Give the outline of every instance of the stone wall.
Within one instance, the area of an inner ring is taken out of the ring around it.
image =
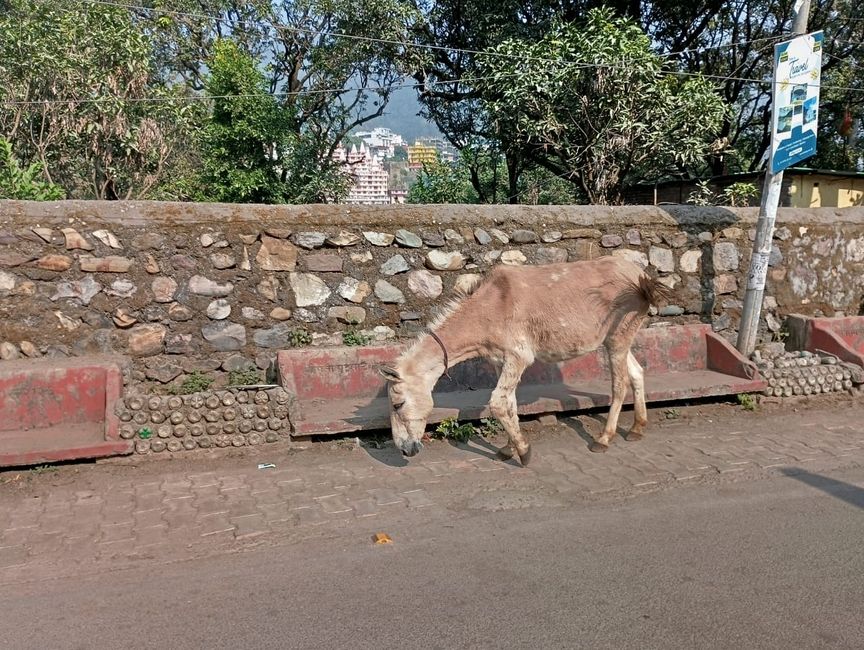
[[[266,370],[278,349],[300,344],[341,344],[347,331],[351,341],[413,336],[457,286],[499,264],[537,264],[617,255],[654,268],[674,293],[674,302],[652,317],[652,323],[703,321],[732,338],[739,319],[756,210],[673,206],[608,208],[596,206],[262,206],[129,202],[68,202],[46,203],[0,201],[0,356],[4,358],[119,353],[134,359],[129,380],[143,391],[165,392],[195,371],[217,378],[213,388],[225,387],[227,371],[251,367]],[[787,313],[858,314],[864,287],[864,208],[780,211],[762,324],[767,335],[779,329]]]

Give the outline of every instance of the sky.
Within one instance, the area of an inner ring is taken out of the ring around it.
[[[412,144],[416,138],[424,136],[441,136],[434,124],[417,115],[421,107],[416,98],[416,91],[411,88],[400,88],[393,91],[392,97],[385,110],[385,114],[381,117],[371,121],[361,128],[386,127],[403,136],[408,143]]]

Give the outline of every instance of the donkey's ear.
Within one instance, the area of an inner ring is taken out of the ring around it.
[[[397,382],[401,381],[401,377],[397,370],[387,366],[381,366],[378,367],[379,374],[389,382]]]

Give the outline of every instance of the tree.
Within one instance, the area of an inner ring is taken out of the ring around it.
[[[207,95],[213,98],[213,107],[204,129],[201,145],[202,158],[201,199],[223,202],[284,203],[312,203],[338,200],[348,193],[350,180],[346,171],[332,158],[321,158],[313,135],[298,126],[295,105],[282,103],[268,91],[267,82],[261,68],[249,54],[242,52],[233,40],[223,39],[216,44],[214,56],[210,64],[211,73],[204,82]]]
[[[820,95],[819,128],[816,155],[803,164],[816,168],[853,171],[861,171],[864,160],[864,133],[862,129],[860,98],[864,93],[864,75],[859,74],[862,70],[854,59],[849,61],[849,65],[829,71],[822,80],[824,88]],[[834,90],[830,87],[841,88],[844,90]],[[864,56],[861,61],[864,65]]]
[[[478,54],[512,37],[529,42],[538,42],[556,21],[566,23],[582,20],[591,8],[608,7],[619,15],[641,18],[643,11],[654,12],[670,4],[680,13],[690,10],[676,0],[660,0],[649,4],[631,0],[532,0],[517,2],[507,2],[484,0],[432,0],[427,5],[423,21],[417,24],[413,31],[419,44],[435,46],[412,74],[418,83],[419,96],[425,114],[454,146],[461,149],[478,140],[495,145],[504,158],[507,184],[506,194],[512,203],[517,201],[520,175],[536,166],[513,138],[512,125],[501,120],[491,121],[483,103],[477,80],[483,78]]]
[[[474,80],[482,79],[478,54],[508,38],[537,43],[555,23],[582,23],[591,9],[606,5],[618,16],[629,17],[651,37],[652,49],[664,59],[665,70],[704,75],[715,82],[716,91],[730,110],[723,116],[716,145],[703,159],[669,169],[677,176],[698,176],[756,169],[763,163],[768,141],[771,109],[769,76],[772,64],[774,43],[788,38],[793,3],[788,0],[704,0],[682,4],[679,0],[658,0],[650,2],[578,0],[574,1],[534,0],[519,3],[482,0],[430,0],[424,21],[414,29],[418,42],[444,47],[431,51],[431,58],[413,72],[425,112],[452,143],[460,147],[475,137],[497,142],[507,161],[511,196],[519,176],[532,166],[532,153],[520,150],[508,122],[491,122],[483,107],[480,90]],[[859,17],[855,0],[812,0],[809,30],[825,29],[823,79],[826,85],[836,69],[850,71],[857,81],[842,85],[855,86],[864,82],[864,22]],[[833,129],[844,120],[847,110],[854,119],[864,112],[864,92],[852,92],[843,97],[831,96],[823,90],[821,115],[835,124],[819,140],[827,143],[838,134]]]
[[[535,205],[563,205],[584,203],[585,199],[579,192],[577,187],[573,183],[553,174],[543,167],[526,168],[520,176],[519,183],[520,190],[518,198],[520,203]]]
[[[686,166],[705,156],[726,110],[710,83],[697,76],[683,78],[663,72],[663,60],[652,52],[650,39],[630,20],[613,18],[608,9],[591,10],[585,23],[558,23],[538,42],[512,38],[489,50],[481,62],[481,91],[492,120],[505,122],[530,160],[559,176],[575,182],[591,203],[620,203],[622,186],[631,174],[645,175],[672,165]]]
[[[226,202],[280,203],[286,200],[286,189],[279,167],[292,145],[290,138],[293,116],[289,110],[280,106],[275,98],[267,92],[266,81],[250,56],[241,52],[233,41],[226,39],[217,43],[210,67],[212,72],[205,82],[205,89],[208,95],[214,98],[212,112],[203,133],[202,144],[202,195],[207,200]]]
[[[31,163],[27,168],[22,168],[17,158],[13,155],[12,146],[5,138],[0,137],[0,199],[31,200],[43,201],[58,200],[65,198],[65,194],[62,188],[52,183],[43,180],[43,172],[41,163],[37,162]]]
[[[398,146],[394,148],[394,155],[387,160],[397,162],[408,162],[408,152],[407,147],[403,146]]]
[[[449,165],[439,162],[424,166],[408,195],[408,203],[525,203],[534,205],[543,204],[572,204],[578,202],[573,184],[552,174],[548,170],[538,167],[526,169],[520,176],[515,195],[508,195],[508,179],[504,156],[491,148],[476,143],[461,151],[456,163]]]
[[[407,202],[417,204],[469,204],[478,202],[478,197],[472,187],[465,167],[461,164],[449,165],[440,161],[432,163],[426,163],[418,175],[416,182],[410,188],[407,197]]]
[[[709,154],[706,160],[709,172],[715,175],[759,169],[765,162],[765,153],[770,145],[771,83],[759,83],[771,77],[774,44],[789,38],[794,3],[784,0],[704,0],[696,3],[653,3],[642,25],[664,52],[681,52],[668,59],[684,71],[716,78],[720,95],[731,109],[724,117],[718,135],[725,146]],[[808,31],[824,30],[822,80],[823,85],[856,85],[854,83],[835,84],[836,71],[846,70],[861,83],[864,77],[860,62],[864,49],[864,22],[859,19],[859,3],[854,0],[812,0]],[[835,117],[847,110],[860,114],[864,107],[864,92],[849,93],[844,98],[823,89],[820,110],[823,117]],[[694,169],[696,175],[703,170]]]
[[[69,2],[44,3],[33,0],[10,0],[8,10],[0,18],[0,132],[9,140],[26,165],[38,161],[46,180],[63,186],[71,196],[86,198],[146,198],[163,178],[177,153],[176,145],[193,120],[195,106],[180,100],[184,90],[156,82],[152,75],[152,50],[149,42],[126,9]]]
[[[240,52],[250,56],[264,76],[264,87],[291,116],[290,126],[295,144],[291,150],[299,158],[285,157],[286,180],[290,185],[286,201],[329,200],[340,191],[341,171],[331,163],[334,151],[351,131],[382,114],[394,88],[399,85],[405,70],[417,60],[417,50],[402,44],[410,42],[409,29],[419,15],[411,0],[303,0],[277,3],[262,0],[240,3],[229,0],[177,0],[168,12],[160,11],[161,4],[137,11],[156,44],[158,67],[164,79],[182,77],[191,89],[204,89],[209,74],[206,62],[212,60],[219,39],[230,37]]]

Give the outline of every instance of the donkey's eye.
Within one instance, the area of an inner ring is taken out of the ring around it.
[[[392,404],[394,410],[400,410],[404,404],[404,402],[400,402],[402,403],[396,403]]]

